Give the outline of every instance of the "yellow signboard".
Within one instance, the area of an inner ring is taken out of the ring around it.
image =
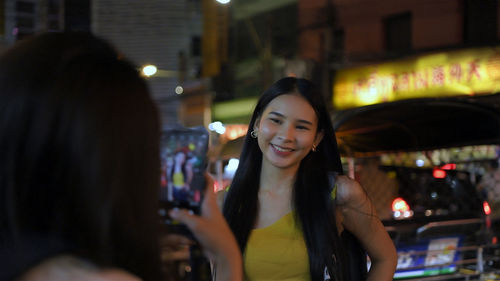
[[[224,123],[247,123],[250,121],[251,115],[257,103],[258,97],[251,97],[247,98],[243,98],[224,102],[217,102],[212,105],[212,119],[215,121],[220,121]]]
[[[496,93],[500,88],[500,47],[471,49],[433,54],[394,62],[348,69],[338,71],[335,77],[333,89],[333,104],[336,109],[343,109],[379,103],[415,98],[434,97],[447,97],[463,95],[475,95]]]

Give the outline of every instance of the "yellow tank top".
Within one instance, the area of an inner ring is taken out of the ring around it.
[[[255,229],[251,232],[245,251],[244,260],[245,275],[245,280],[250,281],[259,281],[263,280],[270,281],[278,280],[283,281],[301,281],[310,280],[308,254],[302,232],[296,224],[294,220],[293,212],[290,212],[271,225],[267,227]]]
[[[173,179],[172,181],[174,186],[180,187],[184,186],[184,176],[182,172],[177,172],[173,174]]]

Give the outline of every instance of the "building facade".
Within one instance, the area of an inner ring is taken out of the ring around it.
[[[139,66],[150,64],[155,65],[158,69],[158,73],[148,78],[149,85],[154,98],[159,106],[163,124],[184,123],[179,117],[181,106],[180,96],[176,90],[178,86],[183,87],[190,81],[196,79],[200,57],[199,46],[199,39],[201,35],[201,10],[200,1],[193,0],[177,1],[150,0],[142,1],[103,0],[92,0],[92,31],[96,34],[108,39],[120,49],[130,59]],[[197,120],[199,126],[205,121]]]
[[[299,18],[299,56],[303,59],[314,61],[318,65],[323,65],[323,82],[329,90],[327,95],[331,95],[332,81],[335,72],[342,69],[358,66],[379,63],[437,51],[494,45],[499,43],[500,35],[500,7],[497,0],[476,1],[470,0],[412,0],[408,1],[386,0],[300,0],[298,4]]]
[[[0,51],[26,36],[45,31],[89,31],[108,40],[124,53],[139,68],[148,64],[154,64],[158,69],[157,74],[147,78],[151,92],[160,109],[161,117],[164,124],[182,123],[186,125],[202,125],[209,122],[210,99],[204,90],[195,103],[199,105],[196,111],[187,111],[193,103],[188,96],[192,87],[199,97],[200,83],[203,90],[205,81],[200,80],[201,57],[202,14],[200,0],[167,1],[157,0],[132,1],[128,0],[0,0]]]

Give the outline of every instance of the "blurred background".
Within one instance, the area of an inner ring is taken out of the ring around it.
[[[498,280],[498,219],[500,215],[500,173],[498,167],[500,136],[500,6],[497,0],[22,0],[0,0],[0,52],[24,37],[43,31],[89,31],[110,41],[134,63],[147,80],[165,125],[178,123],[188,126],[203,126],[211,132],[210,170],[217,178],[217,190],[228,185],[238,164],[238,157],[253,107],[262,91],[282,76],[305,77],[317,84],[325,98],[334,123],[346,173],[360,181],[367,191],[398,248],[399,261],[396,279],[432,277],[438,280]]]
[[[28,35],[42,31],[77,30],[90,31],[109,40],[140,67],[152,64],[158,71],[148,79],[155,98],[162,111],[164,123],[179,122],[188,126],[208,124],[216,120],[227,124],[245,124],[256,97],[273,82],[286,74],[309,78],[319,85],[327,100],[332,100],[335,72],[360,65],[374,64],[435,51],[446,51],[459,48],[495,45],[500,38],[498,1],[492,0],[287,0],[204,0],[0,0],[0,47],[4,48]],[[327,103],[332,110],[336,109],[333,103]],[[469,75],[464,68],[463,75]]]

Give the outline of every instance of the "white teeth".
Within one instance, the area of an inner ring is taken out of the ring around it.
[[[273,145],[274,148],[279,151],[282,152],[292,151],[292,149],[282,148],[275,145]]]

